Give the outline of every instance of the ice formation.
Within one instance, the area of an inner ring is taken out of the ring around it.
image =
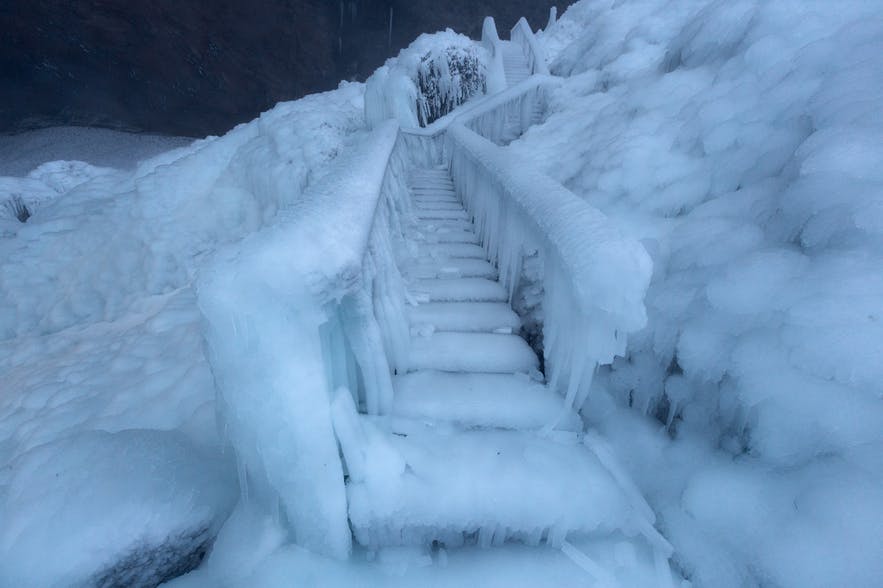
[[[586,0],[573,5],[542,37],[553,73],[567,78],[548,98],[548,118],[511,146],[616,220],[630,235],[642,239],[653,258],[654,274],[648,293],[648,326],[629,341],[627,356],[600,374],[584,413],[617,439],[675,545],[684,572],[698,585],[872,586],[883,573],[874,552],[883,552],[883,543],[869,531],[883,521],[880,461],[869,456],[883,447],[880,375],[881,248],[877,196],[880,190],[881,124],[877,109],[883,75],[879,56],[883,43],[879,4],[867,2],[832,3],[725,1],[687,3],[651,0],[625,3]],[[673,443],[633,426],[618,407],[626,406],[656,417],[674,438]],[[671,470],[663,480],[639,472]]]
[[[883,432],[879,386],[883,287],[879,203],[883,33],[879,6],[871,2],[581,0],[534,38],[522,20],[504,42],[486,20],[480,52],[489,91],[419,130],[418,71],[426,51],[417,49],[380,69],[370,82],[282,106],[233,131],[128,165],[102,158],[59,156],[1,167],[0,198],[19,198],[34,215],[23,224],[0,208],[0,373],[0,521],[0,583],[68,584],[86,578],[118,578],[133,566],[163,579],[190,567],[240,494],[206,564],[172,586],[395,585],[581,585],[664,586],[672,581],[667,556],[692,586],[875,586],[883,574]],[[75,497],[53,482],[57,471],[85,490]],[[75,529],[106,522],[108,528],[80,542]],[[412,167],[425,170],[423,188],[406,185]],[[445,74],[438,106],[455,85]],[[435,47],[447,33],[418,41]]]

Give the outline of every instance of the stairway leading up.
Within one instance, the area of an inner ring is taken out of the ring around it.
[[[545,384],[535,353],[519,334],[521,321],[508,304],[508,293],[497,280],[497,269],[488,261],[471,218],[458,197],[446,166],[413,170],[410,181],[414,219],[407,236],[416,244],[416,255],[400,267],[416,305],[408,310],[411,333],[409,370],[393,375],[395,393],[391,419],[357,415],[350,394],[339,395],[335,402],[335,425],[349,472],[347,487],[350,524],[357,542],[370,549],[407,544],[457,546],[468,542],[490,547],[511,540],[560,545],[570,533],[606,533],[636,523],[628,532],[639,533],[641,516],[605,465],[581,441],[582,422],[557,392]]]
[[[528,78],[531,74],[525,57],[521,48],[518,44],[511,41],[500,41],[503,48],[503,61],[504,71],[507,83],[511,87]]]

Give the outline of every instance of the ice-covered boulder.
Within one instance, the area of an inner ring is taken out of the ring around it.
[[[37,447],[15,459],[0,475],[0,586],[109,586],[152,587],[194,568],[200,563],[237,497],[237,485],[228,463],[195,447],[180,433],[129,429],[118,433],[86,432]]]

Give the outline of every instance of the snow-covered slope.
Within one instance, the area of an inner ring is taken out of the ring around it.
[[[620,443],[654,505],[685,573],[699,585],[874,586],[883,575],[883,406],[880,383],[883,378],[883,223],[880,200],[883,189],[883,120],[880,115],[883,62],[883,11],[879,2],[721,1],[710,2],[582,0],[542,35],[553,73],[565,76],[545,121],[509,147],[540,162],[544,170],[615,219],[632,235],[641,238],[654,260],[654,277],[647,298],[649,326],[629,341],[628,356],[600,375],[584,413]],[[658,418],[673,442],[620,414],[627,406]]]
[[[281,105],[222,137],[210,138],[140,161],[134,169],[114,169],[62,162],[44,164],[27,179],[5,178],[0,186],[37,182],[48,192],[26,224],[5,217],[0,238],[0,517],[0,585],[20,585],[34,554],[56,553],[65,560],[46,570],[40,585],[72,585],[112,564],[103,545],[112,535],[81,543],[75,509],[92,509],[95,528],[126,528],[130,536],[160,541],[163,531],[179,533],[181,521],[191,520],[203,531],[223,520],[229,510],[188,499],[194,492],[235,497],[238,484],[228,456],[222,461],[214,414],[214,386],[204,355],[192,282],[205,258],[222,244],[233,242],[269,222],[277,210],[295,201],[363,126],[362,84],[344,84],[336,91]],[[151,451],[138,449],[146,445],[201,461],[185,441],[155,436],[85,437],[84,446],[67,440],[94,431],[120,432],[130,428],[180,432],[222,465],[203,475],[159,468],[153,474],[168,477],[169,516],[150,517],[131,505],[154,491],[150,476],[134,470],[128,487],[113,478],[124,471],[114,465],[141,459],[151,468]],[[47,486],[47,475],[82,469],[68,481]],[[101,497],[100,509],[89,498],[78,504],[73,494],[90,493]],[[34,525],[35,515],[57,521],[51,526]],[[225,485],[226,491],[208,489],[205,485]],[[26,496],[43,496],[36,504]]]

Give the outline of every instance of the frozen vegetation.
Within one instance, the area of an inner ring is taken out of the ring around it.
[[[876,587],[883,576],[883,293],[883,119],[883,10],[874,1],[820,2],[744,0],[580,0],[535,38],[522,22],[502,43],[486,21],[483,44],[449,32],[422,36],[368,81],[279,106],[221,137],[159,145],[150,136],[132,144],[107,134],[28,135],[0,140],[0,420],[0,586],[248,586],[521,586]]]
[[[453,110],[473,97],[483,94],[487,88],[489,56],[484,47],[466,37],[449,30],[443,32],[422,35],[395,57],[390,59],[368,79],[365,98],[367,122],[372,125],[389,118],[394,118],[404,127],[424,127]]]

